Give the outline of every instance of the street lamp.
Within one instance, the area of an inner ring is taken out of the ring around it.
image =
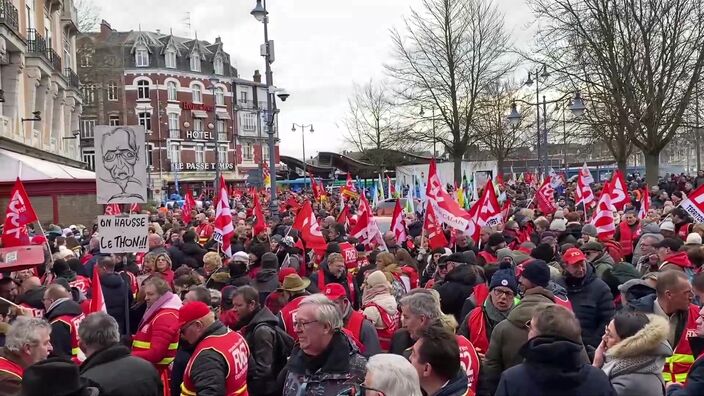
[[[220,183],[220,164],[219,160],[218,139],[218,132],[216,128],[210,128],[216,130],[213,134],[213,140],[215,153],[215,170],[216,172],[214,184],[216,194],[219,194],[220,190],[219,181]],[[212,109],[214,122],[217,126],[217,114],[216,110],[217,108],[216,91],[217,87],[215,86],[220,82],[219,78],[214,77],[209,78],[210,86],[211,91],[213,99],[213,105]]]
[[[301,128],[302,138],[302,143],[303,165],[303,175],[304,181],[303,190],[305,191],[307,179],[306,178],[306,172],[307,168],[305,148],[305,128],[309,128],[310,133],[314,133],[314,128],[312,124],[304,125],[306,124],[300,124],[292,123],[292,132],[296,133],[296,127]]]

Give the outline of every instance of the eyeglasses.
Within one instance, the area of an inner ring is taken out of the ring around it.
[[[305,329],[305,325],[306,326],[310,324],[318,322],[318,320],[313,320],[309,321],[294,321],[293,324],[294,329],[300,328],[301,329]]]
[[[494,288],[493,291],[498,296],[496,297],[506,296],[510,298],[513,298],[515,294],[513,291],[509,290],[504,290],[496,288]]]
[[[198,321],[199,320],[196,320],[189,322],[182,326],[180,332],[182,335],[185,334],[186,330],[192,325]]]
[[[349,386],[338,393],[337,396],[362,396],[367,394],[367,391],[373,391],[377,393],[382,396],[386,396],[385,393],[377,389],[372,388],[361,384],[349,384]]]

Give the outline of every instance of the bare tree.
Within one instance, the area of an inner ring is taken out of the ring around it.
[[[93,0],[75,0],[74,4],[77,9],[77,16],[78,28],[80,32],[87,32],[94,31],[97,27],[100,21],[100,10],[98,6],[96,6]]]
[[[700,27],[704,19],[704,5],[698,0],[554,0],[531,0],[530,4],[539,19],[541,29],[538,35],[538,50],[543,59],[576,88],[586,90],[591,104],[595,103],[601,117],[592,117],[595,133],[606,133],[607,141],[610,133],[620,141],[626,136],[628,142],[642,151],[645,155],[647,181],[651,183],[657,182],[660,151],[671,141],[682,121],[684,111],[689,105],[697,81],[704,65],[704,30]],[[621,157],[617,158],[620,166],[626,166]],[[624,151],[620,142],[617,151]]]
[[[513,67],[506,62],[506,55],[510,46],[509,37],[504,28],[504,17],[490,0],[423,0],[420,10],[412,10],[410,16],[404,19],[404,32],[394,29],[391,33],[394,62],[386,66],[388,74],[397,82],[397,92],[402,104],[417,114],[420,108],[437,110],[440,128],[415,128],[404,137],[408,140],[427,143],[439,142],[454,160],[454,181],[461,182],[461,162],[473,137],[472,123],[476,114],[478,97],[491,83],[506,74]]]

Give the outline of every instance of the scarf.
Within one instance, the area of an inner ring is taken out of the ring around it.
[[[486,313],[488,317],[492,323],[492,327],[497,324],[503,320],[508,318],[508,316],[511,311],[511,309],[505,312],[499,311],[492,303],[490,298],[487,298],[485,304],[484,303]]]
[[[147,308],[139,325],[140,327],[145,323],[165,304],[175,295],[172,292],[168,291],[163,295],[153,304]]]
[[[379,284],[381,285],[376,285],[372,287],[365,287],[363,291],[362,301],[362,305],[364,306],[372,302],[374,298],[381,295],[390,293],[390,288],[388,284]]]

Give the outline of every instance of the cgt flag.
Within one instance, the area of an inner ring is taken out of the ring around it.
[[[310,201],[306,200],[304,204],[297,214],[294,221],[292,228],[299,231],[301,239],[305,242],[305,246],[309,249],[318,250],[326,250],[327,245],[311,206]]]
[[[22,183],[18,177],[11,192],[9,201],[6,212],[6,216],[2,236],[2,243],[4,247],[11,247],[29,245],[30,243],[28,232],[26,226],[34,222],[38,219]]]
[[[536,193],[536,199],[538,207],[543,214],[550,214],[555,212],[557,208],[554,197],[555,192],[551,184],[551,180],[550,176],[545,178],[542,186],[538,190]]]
[[[226,184],[223,177],[221,175],[219,184],[220,190],[217,198],[216,215],[214,229],[213,239],[220,243],[222,252],[228,257],[232,257],[231,246],[231,239],[234,235],[234,228],[232,222],[232,215],[230,210]]]
[[[680,205],[694,220],[695,223],[704,223],[704,184],[693,191],[684,199]]]
[[[438,175],[434,158],[430,163],[428,177],[428,182],[426,190],[426,195],[428,202],[430,202],[439,221],[446,224],[451,227],[463,231],[469,229],[471,220],[469,215],[444,188],[442,183]]]
[[[396,199],[396,202],[391,222],[391,230],[394,234],[396,241],[402,243],[406,241],[407,237],[406,226],[404,218],[404,213],[402,207],[400,203],[400,199]]]

